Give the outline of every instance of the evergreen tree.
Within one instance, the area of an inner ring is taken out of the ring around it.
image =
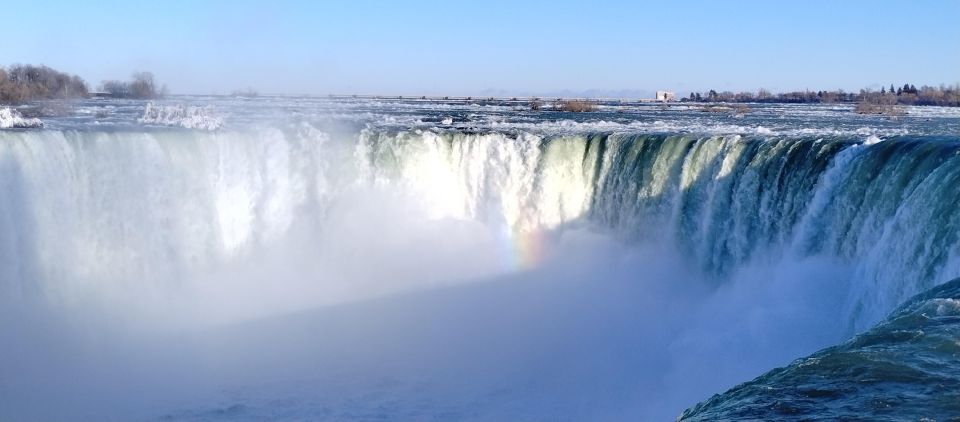
[[[889,91],[892,95],[895,91],[894,85],[892,84],[891,83],[889,90]]]
[[[883,95],[887,94],[886,93],[886,89],[887,88],[883,87],[882,86],[880,94]]]
[[[896,95],[900,96],[902,94],[902,90],[901,88],[897,88],[896,93]]]

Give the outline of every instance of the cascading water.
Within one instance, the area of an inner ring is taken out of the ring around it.
[[[745,139],[738,136],[702,138],[637,135],[591,137],[585,159],[597,170],[590,216],[636,238],[667,238],[706,272],[720,276],[736,271],[737,267],[754,260],[798,259],[821,254],[854,266],[856,274],[852,280],[859,285],[853,307],[862,329],[906,298],[958,275],[960,217],[952,210],[960,193],[960,150],[954,142],[935,143],[896,138],[877,145],[865,145],[844,140],[806,139]]]
[[[387,300],[384,312],[404,321],[423,312],[428,321],[451,320],[436,331],[447,334],[472,327],[486,343],[525,343],[531,336],[547,338],[528,349],[582,352],[552,324],[563,323],[599,344],[614,343],[575,368],[626,377],[603,385],[618,402],[592,401],[570,415],[618,417],[673,415],[707,391],[664,397],[666,409],[642,398],[663,386],[692,389],[692,349],[727,350],[723,339],[704,343],[692,335],[722,321],[726,335],[748,341],[789,328],[808,338],[785,346],[757,345],[757,364],[730,368],[699,388],[720,388],[867,328],[907,298],[960,275],[960,142],[955,137],[900,135],[864,140],[859,136],[728,132],[726,122],[713,133],[666,133],[653,130],[530,130],[526,121],[506,130],[495,117],[487,129],[332,124],[328,121],[302,121],[208,131],[159,128],[59,129],[0,131],[0,302],[8,306],[0,326],[0,340],[20,343],[3,367],[16,374],[0,382],[0,416],[64,418],[63,414],[43,414],[26,404],[49,384],[41,380],[16,384],[36,374],[29,369],[47,362],[28,356],[50,345],[22,331],[23,322],[100,315],[59,329],[87,333],[112,320],[102,332],[137,332],[133,340],[115,341],[140,351],[144,327],[174,336],[216,330],[183,351],[167,345],[172,367],[201,367],[218,388],[232,384],[227,356],[211,364],[205,354],[240,341],[231,351],[263,348],[261,340],[224,340],[220,326],[321,307],[381,311],[369,300]],[[393,305],[385,298],[443,286],[460,286],[471,280],[469,298],[451,292],[451,302],[473,311],[498,302],[476,298],[517,295],[502,317],[478,310],[483,325],[428,298],[425,305]],[[413,322],[397,330],[423,340],[416,348],[400,340],[380,346],[429,355],[450,337],[418,334],[423,327]],[[491,392],[503,387],[561,414],[571,410],[532,396],[520,377],[484,381]],[[497,349],[491,365],[507,366],[539,360],[518,349]],[[348,312],[360,332],[392,338],[372,322]],[[364,349],[369,345],[343,327],[329,338]],[[77,377],[100,382],[99,365],[82,361]],[[477,419],[516,416],[482,395],[477,399],[496,410]],[[598,362],[612,355],[636,366],[622,371]],[[275,361],[252,364],[236,356],[236,367],[250,365],[272,375]],[[320,337],[315,343],[288,345],[290,350],[331,347]],[[217,419],[216,414],[172,413],[173,418]],[[248,405],[232,417],[266,417]],[[832,319],[835,328],[813,335],[822,318]],[[463,362],[442,354],[445,364],[464,372]],[[410,361],[375,354],[363,362]],[[544,368],[571,366],[553,358],[541,362]],[[64,404],[64,408],[97,417],[105,414]],[[110,406],[106,387],[92,402]],[[295,367],[328,367],[333,358]],[[146,115],[178,116],[150,106]],[[575,389],[554,391],[559,398],[579,394]],[[195,108],[184,118],[207,121]],[[632,399],[645,404],[608,410]],[[669,370],[646,368],[645,362],[660,362]],[[240,385],[265,382],[252,375]]]

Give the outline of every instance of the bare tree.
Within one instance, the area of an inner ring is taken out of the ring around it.
[[[45,66],[39,66],[15,64],[11,66],[6,70],[0,68],[0,101],[7,102],[19,102],[40,99],[64,99],[84,97],[88,94],[86,83],[79,77],[60,72]]]
[[[559,102],[556,106],[557,110],[568,112],[590,112],[595,111],[596,108],[594,104],[591,102],[583,100],[568,100]]]
[[[165,85],[158,93],[153,74],[149,72],[137,72],[132,75],[132,82],[125,82],[114,80],[103,81],[100,89],[114,97],[123,98],[149,99],[159,97],[163,95],[166,89]]]
[[[138,72],[133,74],[133,80],[130,84],[130,95],[134,98],[153,98],[157,97],[157,91],[155,86],[153,74],[149,72]]]

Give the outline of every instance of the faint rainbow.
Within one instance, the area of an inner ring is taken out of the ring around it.
[[[544,232],[539,228],[527,229],[529,230],[517,229],[512,230],[508,229],[503,231],[502,242],[503,259],[507,270],[526,270],[531,269],[539,265],[543,261],[545,251]]]

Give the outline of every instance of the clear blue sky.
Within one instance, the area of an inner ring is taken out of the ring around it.
[[[928,1],[474,1],[179,1],[46,1],[0,0],[2,41],[0,64],[39,63],[80,75],[94,86],[104,79],[126,79],[134,70],[150,70],[175,93],[225,93],[250,86],[264,93],[490,94],[550,94],[566,90],[643,91],[665,88],[683,92],[712,89],[725,90],[858,89],[867,86],[912,83],[916,85],[960,82],[960,0]]]

